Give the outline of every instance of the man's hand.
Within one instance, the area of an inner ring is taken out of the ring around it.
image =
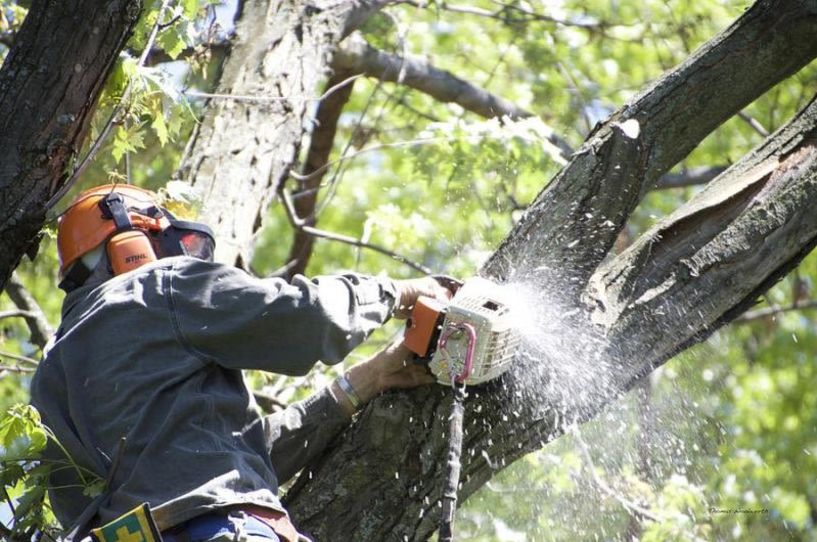
[[[393,388],[410,388],[432,383],[436,380],[428,371],[425,366],[412,363],[409,358],[411,353],[402,343],[402,338],[377,353],[367,360],[349,369],[345,376],[363,405],[368,401],[385,390]],[[355,409],[345,393],[339,387],[336,381],[332,386],[332,392],[341,406],[350,416],[354,413]]]
[[[397,288],[398,300],[394,313],[395,318],[404,319],[409,317],[412,309],[418,297],[422,295],[437,299],[443,301],[450,299],[452,295],[451,291],[441,285],[438,281],[431,277],[414,279],[400,280],[394,281]]]

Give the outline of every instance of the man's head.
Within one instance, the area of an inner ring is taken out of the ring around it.
[[[160,207],[156,193],[129,185],[114,184],[96,187],[80,194],[59,220],[57,241],[60,263],[61,287],[68,292],[83,284],[103,262],[109,275],[121,274],[158,259],[173,256],[186,255],[209,261],[213,258],[214,237],[210,228],[203,224],[177,220],[167,209]]]

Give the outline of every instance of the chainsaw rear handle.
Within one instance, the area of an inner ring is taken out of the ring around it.
[[[436,349],[447,306],[446,302],[426,296],[420,296],[416,301],[409,316],[406,321],[406,327],[403,344],[415,354],[414,361],[418,363],[429,363]],[[450,291],[452,295],[462,286],[463,282],[453,277],[445,275],[435,275],[431,277],[442,286]]]
[[[403,344],[415,354],[415,361],[423,363],[429,362],[436,348],[445,315],[446,304],[436,299],[421,295],[416,301],[410,316],[406,321],[406,327]]]
[[[440,285],[449,290],[452,294],[456,294],[456,293],[463,284],[463,281],[447,275],[432,275],[432,278],[437,281]]]

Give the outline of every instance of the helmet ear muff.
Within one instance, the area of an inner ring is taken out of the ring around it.
[[[150,240],[144,231],[134,228],[129,216],[123,196],[116,192],[111,192],[99,201],[99,205],[104,218],[113,220],[118,232],[107,241],[106,248],[110,266],[114,275],[122,274],[157,260],[156,255]]]
[[[106,246],[108,258],[114,275],[122,274],[157,260],[153,245],[145,232],[138,230],[130,230],[118,233],[111,237]]]

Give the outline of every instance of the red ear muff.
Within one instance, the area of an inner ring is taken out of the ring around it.
[[[157,260],[157,258],[149,238],[144,232],[137,230],[131,230],[116,234],[107,242],[107,253],[114,275],[125,273],[146,264]]]

